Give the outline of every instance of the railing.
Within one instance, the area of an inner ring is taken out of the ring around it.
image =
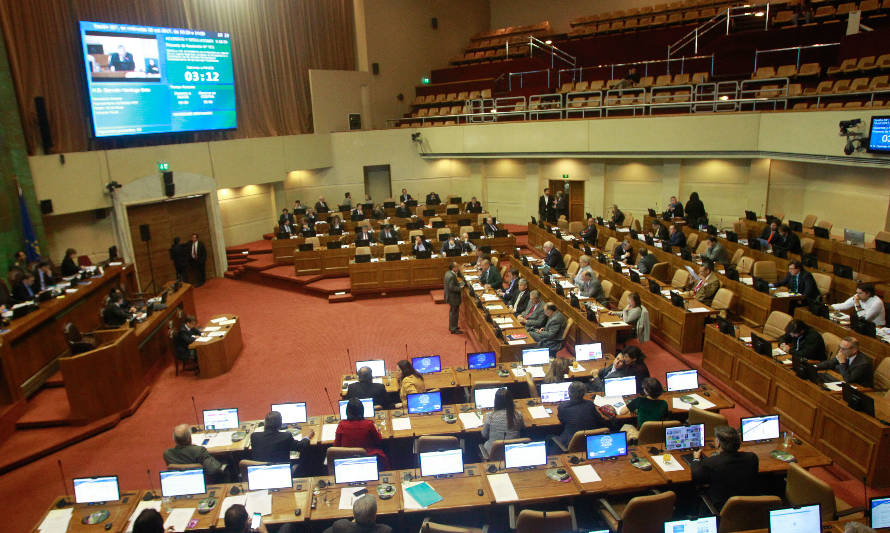
[[[668,45],[667,56],[669,58],[678,53],[688,46],[693,45],[693,53],[698,54],[701,39],[715,30],[724,27],[724,35],[728,35],[731,30],[733,18],[748,17],[752,16],[764,18],[764,30],[769,28],[770,3],[760,5],[749,5],[730,7],[721,11],[717,15],[695,28],[672,44]]]
[[[528,44],[530,57],[534,57],[534,51],[536,48],[540,50],[545,54],[549,53],[551,62],[551,68],[555,68],[556,59],[572,66],[576,66],[577,62],[575,57],[547,42],[542,41],[531,35],[530,34]],[[509,43],[507,43],[507,57],[509,57]]]
[[[833,46],[839,46],[840,42],[835,42],[833,43],[825,43],[810,45],[791,47],[762,50],[755,50],[754,65],[754,70],[756,73],[758,66],[758,62],[760,54],[777,53],[783,52],[796,51],[796,67],[800,68],[800,58],[802,50],[816,49]]]
[[[610,79],[615,79],[615,69],[626,67],[642,67],[643,71],[641,76],[648,76],[649,67],[654,65],[665,64],[667,73],[671,72],[670,65],[678,63],[680,64],[678,73],[684,73],[688,63],[697,60],[710,60],[709,75],[714,76],[714,66],[715,58],[713,53],[709,55],[687,56],[674,58],[640,61],[623,63],[605,64],[586,67],[579,67],[559,70],[557,74],[557,87],[562,86],[561,78],[563,74],[571,74],[573,82],[583,81],[583,74],[585,70],[604,69],[609,69],[610,73]]]
[[[546,73],[546,86],[550,89],[550,69],[540,69],[536,70],[519,72],[512,72],[508,73],[507,78],[508,84],[507,82],[508,91],[513,91],[513,81],[514,77],[519,77],[519,83],[518,88],[523,88],[525,76],[533,74]]]

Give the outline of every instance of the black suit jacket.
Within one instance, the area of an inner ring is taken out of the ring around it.
[[[130,318],[128,312],[115,303],[108,303],[103,311],[103,318],[106,324],[110,326],[123,326]]]
[[[774,239],[773,248],[777,251],[781,250],[787,252],[798,254],[802,253],[801,245],[799,237],[793,232],[789,232],[787,236],[782,237],[780,233],[778,240]]]
[[[292,215],[288,213],[287,215],[283,214],[279,216],[279,225],[283,224],[286,221],[290,223],[293,223],[293,215]]]
[[[410,218],[411,214],[408,208],[407,207],[403,208],[400,206],[396,208],[396,216],[400,218]]]
[[[565,266],[562,255],[556,248],[552,248],[548,253],[545,259],[545,263],[551,268],[560,272],[565,270]]]
[[[663,224],[659,224],[658,228],[654,234],[653,238],[661,240],[670,240],[670,235],[668,230]],[[685,242],[683,244],[685,247]]]
[[[379,233],[381,241],[385,239],[395,239],[398,241],[400,237],[398,232],[394,230],[387,230],[383,229]]]
[[[38,291],[36,289],[36,285],[32,285],[30,288],[20,281],[13,286],[12,294],[12,298],[19,303],[32,300]]]
[[[189,345],[194,341],[195,337],[200,335],[201,331],[195,328],[188,328],[184,323],[176,333],[174,339],[175,355],[182,360],[190,358],[189,349]]]
[[[681,219],[684,215],[684,211],[683,206],[680,202],[674,205],[669,205],[666,212],[671,218],[675,218],[680,217]]]
[[[760,494],[758,478],[759,462],[757,455],[750,452],[740,452],[728,453],[724,452],[711,455],[699,461],[693,461],[691,469],[693,482],[700,484],[710,484],[707,493],[715,507],[719,510],[730,497],[738,495],[742,496]]]
[[[503,301],[509,305],[513,305],[512,304],[519,292],[518,285],[518,278],[512,278],[508,287],[504,292]]]
[[[678,229],[674,234],[669,236],[668,242],[671,247],[677,247],[686,248],[686,236],[682,231]]]
[[[407,202],[407,201],[412,199],[411,195],[409,194],[402,194],[401,196],[400,194],[399,201],[402,202]]]
[[[79,272],[80,268],[70,257],[65,257],[61,264],[61,273],[63,277],[73,276]]]
[[[596,225],[586,226],[581,232],[580,235],[582,239],[586,242],[590,244],[596,245],[597,240],[598,232]]]
[[[803,295],[806,301],[810,302],[818,300],[820,294],[814,278],[811,273],[803,269],[798,275],[797,288],[797,292]],[[793,284],[792,275],[789,273],[786,277],[776,283],[776,286],[783,286],[792,289]]]
[[[873,363],[869,357],[859,351],[852,363],[848,362],[844,364],[840,364],[835,356],[818,364],[816,368],[834,370],[841,374],[845,382],[858,384],[864,387],[874,387],[873,374]]]
[[[466,211],[471,212],[474,210],[481,208],[481,204],[477,201],[478,202],[467,202],[465,207]]]
[[[375,405],[382,406],[383,409],[389,409],[390,406],[389,397],[383,384],[373,382],[369,383],[356,382],[350,384],[347,389],[346,399],[356,398],[360,399],[367,398],[372,398]]]
[[[260,461],[282,463],[286,463],[290,461],[290,451],[302,451],[309,447],[309,438],[304,438],[299,441],[294,440],[293,436],[289,432],[283,431],[263,431],[251,433],[251,460]]]
[[[517,288],[517,295],[514,300],[510,305],[512,306],[518,298],[518,304],[516,305],[516,309],[515,313],[517,316],[525,311],[528,306],[530,298],[530,292],[531,291],[527,290],[519,294]]]
[[[826,350],[823,338],[819,332],[810,326],[802,336],[795,338],[788,334],[784,335],[780,341],[791,345],[791,349],[789,353],[803,357],[807,359],[822,361],[826,360]]]
[[[487,236],[493,236],[495,232],[499,229],[495,224],[486,223],[483,226],[484,231]]]
[[[370,243],[376,242],[375,235],[376,234],[368,232],[366,236],[361,233],[362,232],[357,232],[355,238],[357,240],[366,240]]]
[[[561,403],[558,408],[558,418],[563,425],[563,431],[557,438],[566,446],[574,434],[578,431],[594,429],[605,426],[605,423],[592,401],[583,399],[581,400],[571,400]]]
[[[315,207],[315,211],[320,213],[324,211],[325,210],[330,210],[326,203],[318,202],[316,202]]]
[[[190,261],[195,262],[199,264],[204,264],[206,261],[207,252],[206,254],[206,248],[203,243],[199,240],[197,243],[197,249],[196,251],[197,259],[193,258],[192,255],[194,244],[191,240],[187,243],[187,247],[188,257]]]
[[[625,216],[623,212],[619,210],[615,210],[617,211],[613,214],[611,221],[617,226],[618,226],[622,225],[625,219]]]
[[[435,193],[431,193],[426,196],[426,201],[424,202],[428,205],[437,205],[441,203],[440,197],[436,194]]]
[[[49,286],[54,284],[54,279],[52,274],[47,274],[43,271],[38,268],[34,272],[34,283],[32,286],[32,290],[36,293],[45,290],[47,290]]]

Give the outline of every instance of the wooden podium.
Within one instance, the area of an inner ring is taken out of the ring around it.
[[[206,337],[212,334],[223,334],[212,336],[208,342],[195,341],[188,347],[195,350],[200,371],[199,378],[211,378],[225,373],[233,366],[243,347],[243,343],[240,322],[236,315],[222,314],[213,317],[204,328],[220,328],[214,331],[208,331],[202,330],[202,335]],[[221,324],[217,322],[234,321],[228,324]]]

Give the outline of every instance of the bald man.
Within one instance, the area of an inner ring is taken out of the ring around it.
[[[168,449],[163,453],[163,457],[167,465],[176,464],[202,464],[206,475],[214,479],[218,479],[223,477],[226,465],[222,464],[210,454],[205,447],[193,444],[190,425],[186,424],[180,424],[175,427],[173,433],[173,439],[176,446]]]

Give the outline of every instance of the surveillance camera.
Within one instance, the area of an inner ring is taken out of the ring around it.
[[[420,140],[421,134],[420,132],[414,132],[416,133],[412,133],[411,138],[412,141],[417,142]]]
[[[854,146],[852,141],[848,141],[845,145],[844,150],[845,155],[851,155],[854,151]]]
[[[862,119],[853,119],[851,120],[847,120],[839,122],[840,135],[847,135],[850,129],[854,128],[862,123]]]

